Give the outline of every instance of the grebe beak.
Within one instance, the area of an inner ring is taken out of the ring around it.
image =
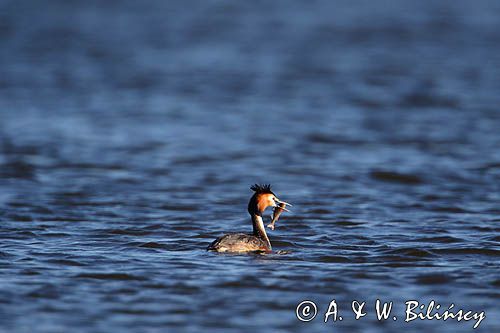
[[[290,214],[290,211],[284,207],[288,206],[286,205],[291,206],[293,205],[287,202],[276,199],[276,201],[279,205],[280,203],[279,209],[281,209],[285,211],[285,212],[289,212]]]
[[[280,200],[276,200],[277,202],[277,203],[286,205],[291,206],[293,205],[291,204]],[[283,207],[280,208],[285,209],[283,210],[288,211]]]
[[[290,212],[290,210],[286,209],[288,208],[282,207],[281,206],[278,208],[287,212]]]

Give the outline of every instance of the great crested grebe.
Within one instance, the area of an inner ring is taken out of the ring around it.
[[[256,184],[250,187],[255,193],[251,198],[248,205],[248,211],[251,216],[253,227],[253,235],[240,233],[228,234],[218,238],[209,245],[206,250],[220,252],[247,252],[256,251],[271,252],[272,248],[264,226],[262,215],[267,207],[274,207],[272,225],[267,225],[274,230],[274,223],[278,218],[282,211],[288,211],[285,207],[290,204],[280,200],[276,196],[271,190],[270,184],[264,185],[258,185]]]

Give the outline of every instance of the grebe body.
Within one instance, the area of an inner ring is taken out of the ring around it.
[[[271,245],[267,242],[255,236],[241,233],[237,233],[233,234],[228,234],[221,237],[215,240],[208,248],[208,250],[219,252],[251,252],[255,251],[262,252],[269,252],[272,250]]]

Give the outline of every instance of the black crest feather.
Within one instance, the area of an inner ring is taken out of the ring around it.
[[[249,188],[259,194],[270,193],[270,194],[274,194],[271,189],[271,185],[269,184],[264,184],[260,185],[258,184],[254,184]]]

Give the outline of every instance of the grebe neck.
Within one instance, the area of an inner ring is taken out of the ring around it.
[[[253,231],[253,235],[265,241],[270,249],[271,249],[271,244],[269,239],[265,230],[264,223],[261,215],[257,214],[252,214]]]

